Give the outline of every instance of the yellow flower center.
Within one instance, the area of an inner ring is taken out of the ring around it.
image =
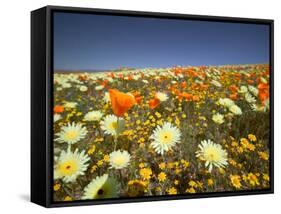
[[[117,122],[111,122],[113,123],[109,124],[109,129],[114,130],[115,130],[119,127],[118,126]]]
[[[125,161],[125,158],[123,156],[119,156],[117,157],[113,160],[114,164],[115,164],[119,166],[120,166],[124,165]]]
[[[163,144],[170,144],[172,139],[172,133],[167,131],[165,131],[160,134],[160,139]]]
[[[205,152],[205,156],[204,154],[206,160],[212,162],[216,162],[220,159],[220,155],[218,151],[216,149],[212,148],[208,148]]]
[[[78,165],[76,161],[74,160],[67,160],[69,161],[65,161],[65,162],[60,164],[59,169],[60,174],[62,174],[64,176],[69,176],[75,173],[78,169]]]
[[[73,140],[77,138],[79,134],[80,133],[76,130],[72,130],[65,133],[65,138],[68,140]]]

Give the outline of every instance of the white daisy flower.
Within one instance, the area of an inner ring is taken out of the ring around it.
[[[54,123],[63,118],[62,117],[61,115],[56,113],[56,114],[53,115],[53,119]]]
[[[212,119],[215,123],[220,124],[224,123],[224,116],[222,114],[218,113],[217,113],[213,115],[212,118]]]
[[[106,134],[113,135],[111,136],[116,136],[118,131],[119,128],[120,130],[119,124],[118,126],[118,121],[120,124],[124,122],[124,119],[119,117],[119,122],[118,119],[115,115],[108,115],[100,122],[101,128],[105,133]]]
[[[160,92],[156,92],[156,93],[155,97],[162,102],[166,101],[167,99],[168,101],[168,95],[165,93]]]
[[[211,172],[213,168],[213,166],[220,168],[224,168],[227,164],[228,166],[227,159],[227,153],[222,147],[220,144],[216,144],[214,143],[210,140],[202,140],[198,147],[199,149],[200,150],[196,151],[196,157],[198,157],[202,160],[205,161],[205,167],[208,168],[209,172]]]
[[[245,86],[241,86],[239,90],[237,91],[242,94],[243,94],[248,92],[248,88]]]
[[[153,141],[151,144],[151,146],[155,149],[156,153],[160,154],[164,155],[163,154],[172,148],[175,144],[180,142],[181,133],[179,129],[171,124],[172,123],[165,122],[162,127],[158,125],[151,136],[150,137]]]
[[[111,153],[110,153],[109,157],[110,157],[109,161],[111,166],[111,168],[120,169],[127,167],[130,161],[131,156],[130,155],[127,151],[123,151],[117,150],[119,151],[115,151]]]
[[[222,87],[221,83],[215,80],[212,80],[211,83],[212,84],[215,86],[220,88],[221,87]]]
[[[81,86],[80,86],[79,90],[82,92],[86,92],[88,89],[88,87],[83,85]]]
[[[254,103],[255,104],[251,104],[251,109],[254,111],[261,112],[265,112],[270,109],[270,103],[268,98],[264,103],[264,105],[257,105]]]
[[[218,102],[220,106],[221,105],[225,107],[229,107],[235,104],[234,101],[228,98],[220,98]]]
[[[250,93],[246,93],[245,96],[245,100],[249,103],[255,103],[256,101],[256,100]]]
[[[104,89],[104,86],[103,85],[99,85],[95,87],[95,90],[99,91],[100,90]]]
[[[85,187],[83,197],[82,195],[82,199],[96,199],[113,198],[117,197],[117,193],[118,185],[115,179],[111,178],[109,178],[108,174],[104,174],[103,176],[98,176],[94,179]]]
[[[75,152],[71,152],[70,147],[69,147],[67,151],[62,151],[60,155],[55,161],[56,162],[54,168],[54,179],[63,179],[63,181],[67,183],[70,182],[75,182],[78,176],[80,175],[84,175],[85,170],[86,171],[89,164],[88,162],[90,158],[87,154],[86,155],[84,149],[80,154],[76,148]]]
[[[98,121],[102,118],[103,114],[102,112],[98,111],[91,111],[87,113],[86,113],[84,117],[84,120],[87,121]]]
[[[241,115],[242,113],[242,111],[240,107],[235,104],[231,106],[230,105],[229,109],[233,114],[237,115]]]
[[[74,144],[81,140],[82,139],[86,136],[88,132],[87,129],[80,124],[76,124],[73,122],[72,124],[68,123],[67,126],[64,126],[62,127],[60,132],[56,134],[58,137],[59,138],[54,139],[60,143],[64,143],[65,142],[69,144],[69,145]]]
[[[111,103],[110,95],[109,92],[105,92],[103,99],[104,102],[107,103]]]
[[[249,90],[253,95],[257,97],[259,92],[259,90],[255,87],[250,85],[249,87],[248,85]]]

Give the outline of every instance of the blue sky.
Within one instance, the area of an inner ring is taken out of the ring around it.
[[[193,21],[169,19],[115,16],[110,16],[86,14],[55,12],[54,17],[54,68],[66,70],[84,70],[115,69],[119,67],[132,67],[136,68],[153,67],[168,67],[178,65],[213,65],[236,64],[269,63],[269,25],[198,21]]]

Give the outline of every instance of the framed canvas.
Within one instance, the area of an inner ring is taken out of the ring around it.
[[[48,207],[182,199],[273,193],[273,20],[129,11],[48,6],[31,12],[31,15],[31,193],[31,201],[40,205]]]

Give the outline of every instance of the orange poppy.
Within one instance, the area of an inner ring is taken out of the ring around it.
[[[64,107],[61,105],[58,105],[54,106],[54,110],[53,108],[54,113],[60,113],[64,112]]]
[[[236,91],[238,90],[237,86],[233,85],[232,84],[229,88],[232,93],[238,92]]]
[[[193,94],[192,99],[194,102],[199,101],[199,96],[195,95],[194,96]]]
[[[160,100],[156,98],[149,100],[148,103],[150,108],[153,109],[157,107],[160,103]]]
[[[79,77],[78,77],[80,81],[86,81],[87,80],[87,76],[85,75],[80,74]]]
[[[179,94],[180,99],[181,98],[185,98],[187,101],[191,101],[193,99],[193,95],[186,92],[183,92]]]
[[[261,82],[258,86],[258,89],[261,90],[267,90],[269,88],[268,84],[262,83]]]
[[[237,100],[238,96],[238,94],[236,93],[234,93],[230,95],[230,99],[235,100]]]
[[[116,89],[108,89],[111,101],[112,109],[115,115],[119,117],[123,116],[134,104],[135,106],[136,101],[133,95],[121,92]]]
[[[247,80],[248,84],[254,84],[254,80],[250,79]]]
[[[269,93],[267,92],[259,92],[259,97],[261,102],[264,104],[264,103],[269,97]]]
[[[266,101],[269,97],[269,85],[264,83],[260,83],[258,86],[259,92],[259,96],[260,100],[264,105],[265,99]]]
[[[187,86],[187,85],[186,81],[185,81],[181,83],[181,87],[184,88],[188,87]]]

